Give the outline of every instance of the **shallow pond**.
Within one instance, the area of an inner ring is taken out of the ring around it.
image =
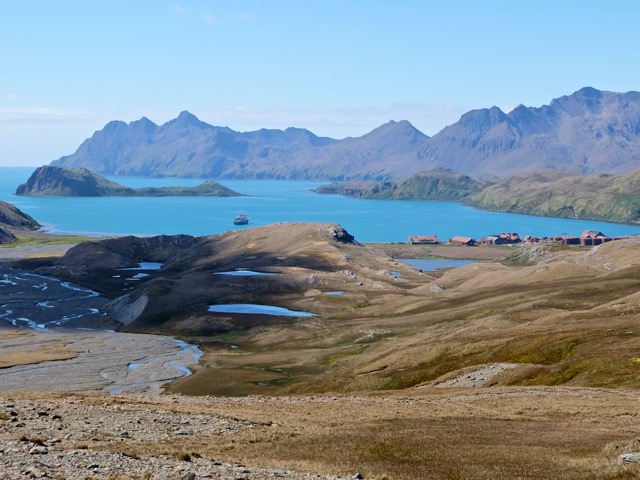
[[[441,269],[455,268],[460,267],[474,263],[474,261],[468,260],[433,259],[399,259],[397,260],[408,264],[411,266],[424,272],[433,271]]]
[[[216,275],[242,276],[272,276],[277,275],[276,273],[260,272],[243,269],[240,268],[233,271],[215,272]]]
[[[267,315],[301,317],[306,317],[315,316],[315,314],[307,312],[293,311],[282,307],[253,304],[224,304],[222,305],[211,305],[208,310],[212,312],[221,313],[259,314]]]

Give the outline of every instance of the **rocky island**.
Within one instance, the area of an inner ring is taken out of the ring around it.
[[[206,181],[199,185],[192,187],[166,187],[130,188],[109,180],[84,168],[72,168],[52,166],[42,166],[35,170],[28,180],[17,188],[15,195],[36,196],[138,196],[155,197],[178,196],[212,196],[219,197],[240,196],[241,194],[211,180]]]

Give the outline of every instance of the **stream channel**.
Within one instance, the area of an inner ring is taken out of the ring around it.
[[[108,300],[97,293],[71,283],[21,270],[0,266],[0,356],[41,352],[62,345],[78,354],[74,358],[23,365],[0,369],[0,391],[14,390],[105,391],[115,394],[124,392],[147,393],[158,393],[162,391],[162,384],[191,374],[189,366],[197,363],[203,352],[196,346],[166,336],[122,333],[112,330],[117,326],[101,310]],[[29,335],[9,335],[7,329],[28,331]]]

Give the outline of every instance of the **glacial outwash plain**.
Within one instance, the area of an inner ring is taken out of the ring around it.
[[[447,240],[427,244],[363,243],[338,223],[300,221],[234,228],[216,235],[88,236],[47,234],[37,219],[0,200],[0,479],[29,478],[76,479],[417,479],[633,479],[640,475],[640,235],[606,237],[600,232],[587,232],[590,243],[560,236],[505,244],[458,245]],[[536,110],[520,106],[507,114],[496,108],[469,112],[457,123],[428,138],[404,121],[389,123],[364,136],[336,141],[299,129],[239,133],[205,124],[186,112],[161,127],[145,118],[133,123],[112,122],[81,145],[76,153],[37,169],[25,185],[16,185],[16,195],[52,197],[153,196],[242,196],[211,179],[248,178],[323,178],[328,184],[316,192],[365,199],[463,202],[491,210],[637,223],[640,216],[637,162],[640,94],[604,92],[588,87]],[[195,177],[209,180],[194,188],[133,190],[100,176],[146,173],[155,177]],[[470,261],[462,267],[423,272],[402,259],[463,259]]]

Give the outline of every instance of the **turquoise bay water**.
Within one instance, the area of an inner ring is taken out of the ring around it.
[[[364,200],[316,194],[310,191],[325,182],[277,181],[268,180],[250,181],[221,181],[224,185],[250,196],[229,198],[201,197],[132,198],[120,197],[90,198],[57,198],[19,197],[12,195],[18,185],[25,182],[34,168],[0,167],[0,199],[11,203],[32,216],[53,233],[118,234],[152,235],[159,234],[175,234],[208,235],[241,228],[249,228],[279,222],[311,221],[339,223],[360,242],[405,242],[410,235],[437,235],[442,241],[458,235],[476,238],[499,232],[516,232],[522,235],[544,236],[565,234],[578,235],[585,230],[598,230],[611,236],[640,234],[640,225],[632,225],[550,218],[482,211],[454,202]],[[133,187],[182,185],[191,186],[201,183],[203,179],[149,179],[126,177],[109,177],[115,181]],[[240,212],[244,212],[251,218],[248,226],[233,226],[233,218]]]

